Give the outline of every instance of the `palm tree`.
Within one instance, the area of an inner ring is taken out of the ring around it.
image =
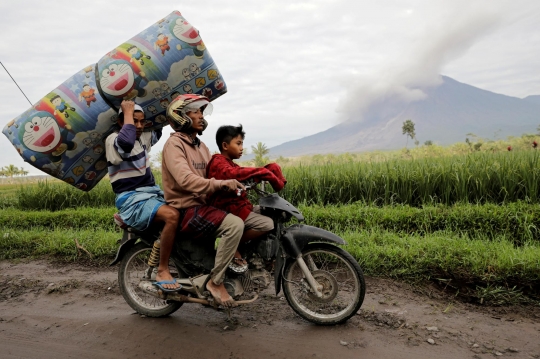
[[[4,176],[9,177],[12,179],[14,175],[19,175],[21,170],[19,168],[12,164],[8,165],[3,168]]]
[[[254,165],[257,167],[262,167],[269,162],[269,157],[265,156],[271,151],[266,147],[266,145],[261,142],[258,142],[255,146],[251,146],[252,151],[255,156],[254,160]]]

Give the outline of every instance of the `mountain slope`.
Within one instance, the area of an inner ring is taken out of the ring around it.
[[[411,119],[415,124],[417,138],[422,143],[429,139],[438,144],[447,144],[464,141],[468,133],[487,138],[514,136],[533,132],[540,123],[540,96],[532,96],[522,99],[494,93],[461,83],[443,75],[443,83],[438,87],[426,90],[427,97],[423,100],[415,102],[399,107],[385,109],[386,114],[367,113],[362,121],[349,120],[322,132],[296,140],[287,142],[270,149],[271,156],[292,156],[321,153],[355,152],[379,149],[394,149],[404,147],[407,139],[402,133],[402,124],[407,119]]]
[[[525,96],[524,100],[535,102],[535,103],[540,104],[540,95],[531,95],[526,97]]]

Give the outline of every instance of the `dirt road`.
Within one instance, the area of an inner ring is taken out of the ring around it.
[[[15,263],[0,261],[0,357],[5,359],[20,358],[185,358],[189,357],[208,358],[379,358],[490,358],[496,356],[515,358],[540,358],[540,308],[482,308],[457,302],[433,289],[431,295],[419,293],[406,285],[387,280],[368,278],[366,299],[359,313],[342,326],[319,327],[306,322],[295,315],[281,295],[276,297],[268,290],[255,304],[232,310],[230,320],[226,311],[218,311],[195,304],[186,304],[170,317],[159,319],[142,317],[131,310],[118,291],[115,270],[72,266],[59,268],[46,262]]]

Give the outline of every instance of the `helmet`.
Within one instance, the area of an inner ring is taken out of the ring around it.
[[[209,115],[212,113],[213,107],[208,98],[204,96],[196,94],[185,94],[177,96],[167,107],[166,112],[167,117],[171,122],[175,130],[180,131],[184,131],[188,129],[192,126],[192,120],[188,117],[186,112],[195,111],[203,107],[204,115]],[[209,124],[204,120],[203,132]]]

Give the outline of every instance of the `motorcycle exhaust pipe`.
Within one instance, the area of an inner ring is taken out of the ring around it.
[[[182,302],[186,302],[197,303],[205,305],[210,305],[209,301],[204,299],[189,297],[185,295],[178,293],[165,293],[160,290],[149,281],[140,281],[138,287],[146,293],[164,300],[172,300]]]
[[[165,293],[157,288],[149,281],[141,281],[138,287],[146,293],[164,300],[170,300],[174,301],[192,303],[196,303],[204,305],[218,307],[213,300],[211,301],[205,299],[189,297],[185,295],[178,293]],[[234,301],[238,305],[249,304],[253,302],[258,299],[257,293],[254,297],[248,300]]]

